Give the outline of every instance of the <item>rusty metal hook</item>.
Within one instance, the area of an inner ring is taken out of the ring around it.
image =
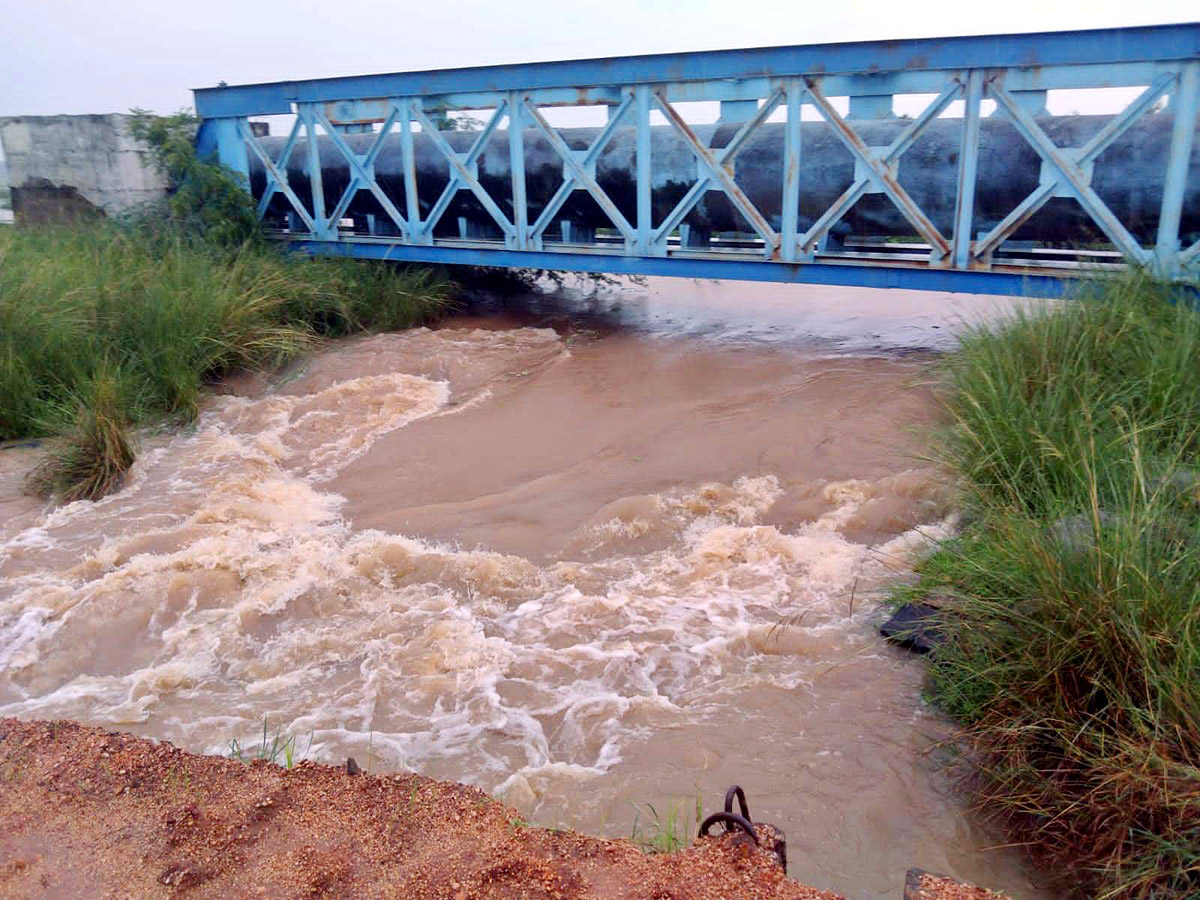
[[[739,804],[741,816],[747,820],[752,822],[752,817],[749,811],[748,806],[743,789],[738,785],[732,785],[726,792],[724,807],[726,813],[733,813],[733,800],[736,795]]]
[[[720,823],[725,825],[725,833],[733,832],[735,826],[749,835],[753,840],[756,846],[760,845],[759,838],[751,821],[738,814],[726,811],[720,811],[712,814],[704,820],[700,827],[699,836],[709,836],[709,831],[713,825]]]
[[[762,846],[757,831],[757,826],[753,823],[743,789],[738,785],[732,785],[727,791],[725,797],[724,810],[711,815],[700,825],[699,836],[708,836],[711,827],[719,823],[723,825],[727,834],[739,828],[749,835],[757,846]],[[771,842],[771,849],[783,870],[787,872],[786,840],[783,830],[773,825],[766,825],[767,835]],[[740,809],[740,814],[732,812],[735,797]]]

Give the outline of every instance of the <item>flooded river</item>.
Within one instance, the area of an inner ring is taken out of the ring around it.
[[[905,868],[915,865],[1005,889],[1018,898],[1040,897],[1021,858],[971,816],[930,746],[948,727],[921,702],[922,664],[877,639],[879,589],[954,525],[947,487],[921,455],[921,431],[937,421],[927,375],[931,352],[951,346],[957,320],[1003,310],[1002,301],[930,294],[662,280],[587,296],[570,293],[475,309],[439,328],[340,341],[268,384],[249,382],[211,401],[193,431],[149,440],[126,488],[105,500],[47,511],[17,489],[31,450],[0,452],[0,714],[78,720],[170,740],[193,751],[228,752],[231,738],[252,745],[263,730],[296,736],[298,753],[335,763],[350,755],[376,771],[407,769],[496,791],[534,822],[620,836],[694,803],[698,791],[710,810],[732,782],[745,786],[754,816],[786,828],[793,877],[856,898],[898,898]]]

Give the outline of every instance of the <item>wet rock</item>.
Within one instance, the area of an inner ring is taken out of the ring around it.
[[[165,869],[158,877],[158,881],[162,884],[182,890],[196,886],[206,881],[211,877],[210,873],[191,862],[178,862]]]
[[[1152,493],[1164,492],[1173,500],[1183,500],[1200,504],[1200,470],[1189,468],[1179,468],[1167,475],[1151,480],[1147,486]]]
[[[932,653],[945,639],[937,626],[936,619],[940,612],[940,608],[929,603],[910,603],[902,605],[880,628],[880,632],[884,637],[900,646],[922,654]]]
[[[1089,551],[1095,547],[1095,523],[1091,514],[1080,514],[1061,517],[1049,525],[1050,532],[1065,549],[1077,553]],[[1116,521],[1116,516],[1101,510],[1098,517],[1101,528],[1112,527]]]

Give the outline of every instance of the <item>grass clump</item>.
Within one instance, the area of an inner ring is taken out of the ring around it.
[[[106,369],[102,369],[83,386],[83,391],[52,411],[51,415],[62,420],[59,440],[30,476],[31,485],[39,493],[59,496],[63,502],[98,499],[118,486],[135,459],[119,378]]]
[[[299,753],[295,734],[285,734],[278,728],[273,735],[269,734],[267,722],[264,718],[261,740],[256,744],[244,744],[235,738],[230,741],[229,758],[245,763],[264,761],[290,770],[305,758],[311,749],[312,735],[309,736],[309,745],[303,752]]]
[[[950,424],[940,444],[946,461],[961,475],[970,525],[925,564],[918,591],[939,594],[948,641],[933,658],[932,697],[960,720],[981,764],[980,805],[1001,816],[1037,851],[1061,867],[1081,895],[1103,897],[1200,897],[1200,467],[1200,314],[1165,287],[1140,276],[1098,285],[1077,300],[1020,314],[999,326],[973,330],[943,367]]]
[[[653,804],[646,804],[644,809],[634,803],[635,817],[631,829],[630,840],[648,854],[673,853],[686,849],[692,842],[703,819],[701,797],[698,790],[695,798],[680,798],[669,802],[662,815]]]
[[[152,236],[116,224],[99,224],[69,229],[0,231],[0,440],[54,436],[60,443],[35,481],[65,498],[100,497],[134,459],[129,429],[165,420],[188,422],[196,416],[205,385],[234,370],[273,367],[311,347],[319,337],[363,330],[402,328],[432,320],[445,312],[450,302],[449,282],[435,273],[353,261],[294,257],[262,243],[228,247],[167,235]]]

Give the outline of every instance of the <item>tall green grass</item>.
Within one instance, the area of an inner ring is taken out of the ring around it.
[[[962,722],[981,766],[980,802],[1057,868],[1080,895],[1106,897],[1200,897],[1200,468],[1200,315],[1163,285],[1133,277],[1094,286],[1079,299],[1015,316],[1007,323],[970,332],[942,369],[950,424],[939,445],[945,460],[960,475],[971,524],[924,565],[921,590],[941,596],[948,642],[934,655],[931,695]]]
[[[265,761],[286,769],[291,769],[304,760],[311,749],[313,735],[309,734],[307,748],[297,754],[298,746],[296,734],[284,733],[278,726],[273,736],[269,734],[267,721],[264,717],[261,739],[257,744],[245,743],[235,738],[229,742],[229,757],[244,763],[259,761]]]
[[[103,364],[67,403],[54,405],[47,419],[47,428],[53,423],[59,425],[58,440],[31,475],[30,484],[37,493],[56,496],[64,502],[101,497],[114,486],[133,463],[136,455],[129,431],[130,423],[126,404],[128,388],[119,375]]]
[[[674,853],[685,849],[690,846],[703,820],[702,798],[698,789],[694,798],[676,798],[669,800],[663,816],[654,805],[647,803],[644,808],[634,803],[635,817],[631,829],[630,840],[648,854],[661,853]]]
[[[70,498],[99,496],[114,485],[132,460],[132,441],[126,430],[161,420],[188,421],[196,415],[205,385],[234,370],[272,367],[311,347],[319,337],[407,327],[437,318],[450,305],[450,283],[434,272],[340,260],[291,257],[260,241],[233,247],[191,239],[180,232],[101,223],[67,229],[0,229],[0,439],[57,436],[62,443],[51,457],[62,464],[36,478],[38,485]]]

